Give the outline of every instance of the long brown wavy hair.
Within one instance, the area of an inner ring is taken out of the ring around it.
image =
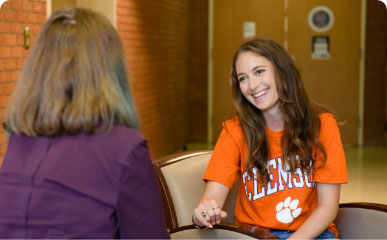
[[[115,123],[134,128],[138,127],[128,82],[126,61],[122,44],[119,35],[107,18],[91,10],[76,8],[64,8],[54,13],[44,25],[27,59],[16,87],[10,99],[6,112],[4,123],[5,128],[11,133],[23,134],[34,137],[67,134],[103,132],[108,131]]]
[[[318,139],[318,135],[321,127],[321,123],[319,118],[319,114],[328,111],[315,104],[311,103],[303,85],[300,75],[292,59],[284,48],[273,40],[258,38],[244,43],[239,47],[234,56],[231,75],[231,86],[233,99],[244,135],[248,146],[248,155],[246,163],[246,167],[252,177],[251,167],[256,167],[260,175],[260,179],[266,184],[269,180],[269,174],[267,170],[267,161],[270,154],[265,129],[265,120],[261,111],[249,102],[243,95],[240,88],[236,70],[236,62],[241,53],[249,51],[266,58],[273,64],[276,74],[276,85],[279,97],[280,107],[284,117],[284,125],[285,133],[282,139],[283,159],[285,163],[289,164],[289,171],[294,172],[299,164],[303,170],[309,172],[313,170],[314,166],[314,158],[316,154],[323,158],[322,164],[325,164],[326,154],[325,149]]]

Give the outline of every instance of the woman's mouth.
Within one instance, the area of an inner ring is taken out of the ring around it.
[[[253,94],[252,96],[257,99],[258,98],[264,95],[268,92],[269,88],[267,88],[265,89]]]

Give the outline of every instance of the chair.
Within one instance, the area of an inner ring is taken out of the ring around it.
[[[343,239],[387,239],[387,205],[382,204],[370,203],[366,203],[341,203],[339,209],[338,214],[335,221],[336,226],[339,232],[339,237]]]
[[[220,225],[215,225],[214,229],[202,230],[194,228],[191,221],[193,210],[197,205],[205,189],[205,184],[202,178],[213,150],[196,150],[170,155],[159,159],[154,162],[154,166],[159,180],[162,191],[165,214],[168,228],[172,238],[176,239],[185,238],[198,239],[213,238],[258,238],[262,239],[271,238],[278,238],[276,235],[257,227],[234,223],[234,217],[233,213],[239,184],[235,183],[229,194],[223,208],[228,214]],[[387,205],[367,203],[346,203],[340,205],[338,215],[335,221],[341,238],[378,238],[377,235],[386,238],[387,209]]]
[[[185,152],[164,157],[155,161],[154,166],[160,183],[167,225],[169,231],[172,239],[233,239],[258,238],[262,239],[275,238],[279,237],[258,227],[232,223],[234,222],[233,210],[236,201],[237,191],[237,185],[236,183],[225,203],[223,209],[229,213],[227,218],[220,224],[214,226],[214,229],[203,230],[194,228],[191,219],[193,211],[200,199],[204,191],[205,185],[202,179],[205,170],[212,153],[212,150],[195,151]]]

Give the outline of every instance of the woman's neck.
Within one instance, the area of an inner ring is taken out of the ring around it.
[[[282,112],[278,109],[277,111],[271,112],[267,112],[263,113],[263,115],[265,119],[265,126],[271,130],[274,131],[280,131],[284,129],[284,120]]]

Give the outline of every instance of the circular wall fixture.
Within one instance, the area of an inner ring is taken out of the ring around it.
[[[315,31],[318,32],[325,32],[327,31],[333,26],[334,22],[334,15],[332,11],[328,8],[324,6],[317,6],[314,8],[309,12],[308,19],[309,26]]]

